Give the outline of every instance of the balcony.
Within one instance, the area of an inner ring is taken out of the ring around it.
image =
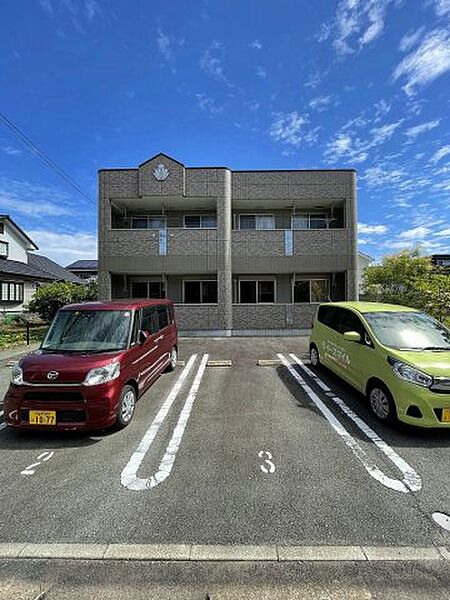
[[[233,272],[254,274],[272,272],[284,273],[299,271],[305,273],[342,271],[352,267],[352,243],[351,232],[346,229],[331,229],[309,230],[271,229],[273,230],[232,230],[232,256]]]
[[[217,231],[213,229],[195,229],[170,228],[166,229],[112,229],[108,231],[107,236],[102,245],[104,262],[104,268],[111,272],[134,274],[185,273],[202,273],[213,272],[217,270]]]

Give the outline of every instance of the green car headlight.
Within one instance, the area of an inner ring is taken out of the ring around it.
[[[422,387],[429,388],[433,383],[433,378],[427,374],[397,359],[391,358],[393,357],[388,357],[388,361],[391,366],[398,377],[407,381],[414,384],[418,385]]]

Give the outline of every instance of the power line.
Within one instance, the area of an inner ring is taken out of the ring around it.
[[[0,120],[4,125],[10,129],[10,130],[20,142],[26,146],[35,154],[50,168],[57,172],[60,177],[61,177],[81,195],[96,207],[98,206],[96,204],[91,198],[88,192],[83,189],[68,173],[57,164],[36,144],[13,123],[7,116],[0,112]]]

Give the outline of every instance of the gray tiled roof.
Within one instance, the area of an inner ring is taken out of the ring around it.
[[[51,279],[76,283],[82,283],[81,279],[54,261],[44,256],[38,255],[33,253],[29,253],[29,265],[45,274]]]
[[[4,274],[20,276],[31,278],[38,280],[52,280],[55,278],[47,274],[43,273],[42,271],[29,265],[29,264],[17,261],[9,260],[0,260],[0,274]]]
[[[80,278],[65,269],[47,257],[28,253],[29,260],[28,264],[22,262],[11,260],[0,260],[0,274],[10,275],[18,277],[24,277],[28,279],[32,279],[38,281],[64,281],[76,283],[85,283]]]
[[[89,270],[96,271],[97,269],[97,260],[78,260],[66,266],[66,269],[79,270]]]

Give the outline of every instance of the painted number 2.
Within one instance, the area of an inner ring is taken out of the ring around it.
[[[275,471],[275,466],[273,462],[272,461],[272,455],[269,451],[265,451],[263,450],[258,453],[259,458],[264,459],[264,463],[260,465],[260,469],[265,473],[274,473]]]

